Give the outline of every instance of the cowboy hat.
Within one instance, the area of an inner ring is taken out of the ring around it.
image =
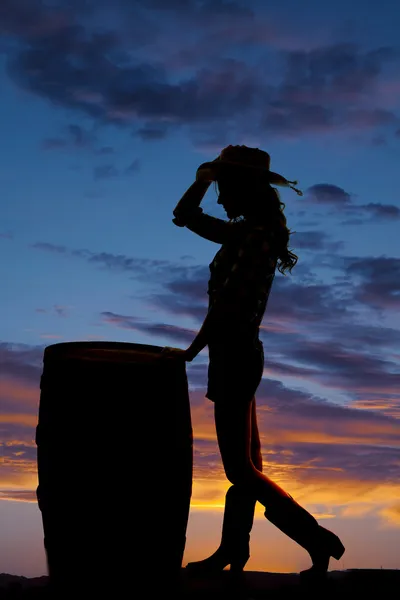
[[[294,190],[299,195],[304,195],[301,191],[295,188],[292,184],[296,185],[298,181],[290,181],[281,175],[270,170],[270,155],[266,152],[257,148],[253,148],[242,145],[233,146],[229,145],[221,151],[220,155],[213,161],[202,163],[197,170],[196,178],[200,179],[205,175],[209,175],[211,179],[218,179],[218,173],[222,168],[229,167],[234,167],[248,173],[256,173],[261,174],[266,177],[269,183],[274,185],[287,186]]]

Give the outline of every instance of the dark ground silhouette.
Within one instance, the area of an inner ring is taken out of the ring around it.
[[[174,599],[191,600],[211,600],[225,598],[242,598],[258,600],[280,598],[308,598],[312,597],[350,599],[382,597],[386,592],[390,598],[400,586],[400,570],[370,569],[355,569],[343,571],[333,571],[329,573],[328,580],[323,592],[319,590],[307,590],[299,584],[299,574],[293,574],[244,571],[244,585],[230,584],[229,572],[225,571],[217,576],[205,578],[189,578],[182,568],[181,588],[179,593],[173,595]],[[52,598],[47,587],[48,577],[28,578],[5,574],[0,574],[0,600],[36,599],[41,600]],[[171,594],[166,589],[161,597],[162,581],[155,591],[152,579],[141,591],[135,582],[134,572],[132,568],[132,586],[122,595],[113,595],[113,599],[117,600],[140,594],[155,600]],[[156,568],[154,574],[154,581],[158,580]]]

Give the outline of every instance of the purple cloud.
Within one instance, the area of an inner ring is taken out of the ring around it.
[[[95,253],[86,249],[69,249],[64,246],[43,242],[38,242],[31,245],[32,248],[43,251],[83,259],[93,264],[96,264],[110,270],[130,273],[139,279],[147,280],[150,272],[159,280],[163,279],[165,280],[176,272],[181,272],[182,267],[165,260],[135,258],[124,255],[117,255],[106,252]],[[187,271],[196,270],[196,267],[183,267]]]
[[[346,271],[349,276],[358,278],[359,283],[355,284],[354,299],[364,304],[382,311],[393,310],[398,310],[400,306],[400,259],[381,256],[383,257],[372,257],[357,259],[346,259]]]
[[[337,215],[345,214],[346,218],[343,222],[344,226],[356,223],[361,224],[368,221],[366,219],[377,221],[386,221],[400,218],[400,209],[395,205],[379,203],[357,204],[354,203],[354,195],[335,185],[326,183],[322,183],[313,185],[306,190],[305,198],[305,202],[314,204],[316,206],[330,207],[331,211],[330,214]],[[308,213],[301,213],[303,215]]]
[[[203,141],[217,132],[221,139],[228,133],[236,138],[261,132],[287,137],[318,133],[347,133],[356,130],[398,129],[399,117],[385,106],[386,65],[397,60],[396,52],[388,46],[365,51],[354,44],[335,44],[308,49],[282,50],[282,43],[289,37],[283,26],[261,11],[257,14],[242,4],[231,2],[176,2],[166,8],[158,2],[143,2],[134,12],[130,3],[121,0],[107,8],[113,15],[108,32],[95,27],[104,7],[62,2],[52,9],[35,0],[28,9],[22,2],[7,1],[4,9],[3,32],[15,40],[8,51],[7,71],[15,83],[58,106],[91,117],[97,124],[108,123],[130,128],[144,139],[160,138],[168,132],[185,128],[194,140],[201,134]],[[239,48],[251,48],[257,43],[263,58],[257,65],[245,58],[234,59],[231,54]],[[266,75],[264,65],[272,62],[280,66],[280,75],[273,80]],[[149,15],[159,10],[165,24],[162,30]],[[301,44],[306,48],[310,42],[304,38]],[[77,135],[74,142],[80,144],[84,141]]]
[[[101,313],[102,321],[115,325],[124,329],[128,329],[141,332],[156,337],[166,337],[179,343],[185,343],[189,344],[193,339],[195,335],[195,331],[186,328],[178,327],[162,323],[155,323],[151,322],[145,323],[142,319],[131,316],[115,314],[114,312],[106,311]]]
[[[336,253],[343,248],[343,242],[334,242],[329,239],[330,237],[326,232],[310,230],[308,231],[293,232],[290,238],[290,246],[295,245],[297,249],[303,249],[313,251],[331,251]]]
[[[42,365],[44,346],[33,346],[0,342],[0,377],[9,377],[13,379],[17,379],[25,382],[29,384],[37,385],[40,379]]]
[[[323,183],[321,184],[316,184],[307,189],[306,193],[309,199],[320,205],[331,205],[339,207],[347,206],[351,205],[352,195],[340,187],[332,184]]]
[[[391,397],[394,401],[393,389],[399,389],[398,375],[387,371],[390,362],[376,358],[375,352],[369,356],[360,352],[360,343],[373,348],[398,347],[400,334],[393,330],[353,325],[353,330],[338,321],[335,333],[339,335],[335,345],[330,338],[315,344],[299,334],[282,332],[264,337],[266,351],[266,368],[276,375],[270,375],[261,382],[257,395],[259,410],[259,421],[264,451],[268,453],[269,474],[273,477],[283,469],[290,468],[295,478],[306,483],[356,481],[372,484],[385,483],[394,484],[399,482],[398,464],[400,427],[398,418],[372,409],[363,409],[328,401],[320,395],[289,387],[273,376],[281,378],[279,368],[301,365],[291,374],[317,382],[324,382],[327,386],[340,384],[344,390],[356,391],[357,386],[362,387],[363,397],[377,389],[381,397],[391,391]],[[38,394],[43,348],[23,345],[12,345],[2,342],[0,346],[0,363],[2,367],[1,377],[26,384]],[[15,469],[31,471],[35,464],[34,427],[15,423],[8,423],[2,429],[2,452],[7,458],[7,464]],[[135,317],[108,311],[101,314],[104,319],[113,324],[157,336],[167,336],[183,345],[193,338],[193,331],[157,323],[153,325]],[[215,451],[209,442],[196,439],[196,452],[203,446],[203,452],[196,456],[196,475],[208,472],[210,458]],[[205,387],[207,364],[191,364],[188,370],[190,382]],[[1,408],[4,416],[16,408],[2,403]],[[274,349],[279,353],[279,361],[274,360]],[[189,287],[186,292],[193,298],[194,291]],[[345,332],[350,341],[346,345]],[[194,409],[199,403],[193,400]],[[22,494],[20,500],[28,498]]]
[[[372,219],[377,219],[381,221],[388,220],[392,221],[400,219],[400,210],[398,206],[379,203],[369,203],[365,205],[358,206],[361,210],[370,215]]]
[[[266,367],[278,376],[311,381],[327,389],[329,394],[340,395],[343,401],[363,408],[374,407],[385,415],[400,415],[400,397],[396,391],[400,385],[396,355],[400,342],[400,332],[388,327],[360,324],[360,315],[373,311],[378,315],[398,307],[400,273],[398,259],[382,257],[359,258],[333,253],[329,236],[301,232],[298,246],[307,249],[319,248],[314,265],[321,264],[336,271],[332,283],[322,283],[309,266],[296,278],[276,277],[262,325],[260,335],[266,350]],[[87,250],[72,250],[68,254],[115,271],[126,272],[137,280],[156,283],[160,290],[147,295],[146,304],[176,317],[189,317],[200,325],[207,312],[207,284],[209,269],[205,266],[189,266],[175,265],[167,261],[149,261],[105,253],[92,253]],[[196,331],[161,322],[147,323],[132,316],[105,310],[102,314],[102,319],[114,325],[147,334],[154,338],[166,338],[179,345],[190,344]],[[44,249],[60,253],[60,248],[51,246]],[[199,369],[192,373],[201,378],[205,374]]]
[[[325,268],[331,268],[340,273],[336,278],[335,286],[321,283],[313,272],[311,266],[302,266],[301,253],[297,272],[302,274],[303,283],[280,278],[275,281],[268,307],[268,314],[273,318],[278,318],[285,314],[286,319],[299,320],[310,325],[322,319],[329,322],[334,322],[338,315],[351,318],[361,308],[379,310],[398,307],[398,282],[400,278],[398,272],[398,258],[378,257],[357,258],[338,255],[337,250],[341,248],[341,244],[331,242],[328,236],[313,232],[296,232],[291,247],[297,253],[300,248],[309,250],[318,249],[319,251],[312,262],[316,266],[323,264]],[[149,298],[154,305],[172,313],[190,315],[200,319],[207,304],[207,280],[209,276],[209,267],[196,265],[191,267],[162,260],[147,260],[104,252],[96,253],[84,249],[70,250],[63,246],[39,242],[31,246],[37,249],[82,259],[110,270],[129,273],[137,279],[142,281],[155,280],[162,288],[159,293],[151,294]]]

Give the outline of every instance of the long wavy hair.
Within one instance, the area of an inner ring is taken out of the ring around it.
[[[245,219],[249,217],[253,220],[258,220],[261,222],[266,222],[270,225],[274,235],[274,251],[278,259],[277,268],[282,274],[286,276],[285,270],[291,272],[298,261],[298,256],[289,249],[290,236],[295,232],[288,228],[287,221],[284,211],[286,205],[280,198],[278,190],[272,186],[262,178],[250,178],[234,177],[229,180],[230,193],[234,194],[234,199],[238,204],[239,209]],[[216,180],[215,185],[216,192],[220,194],[219,182]],[[240,220],[240,217],[233,220]]]

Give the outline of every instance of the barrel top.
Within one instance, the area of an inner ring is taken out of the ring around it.
[[[84,356],[99,355],[102,353],[111,354],[138,354],[150,356],[158,356],[164,347],[159,346],[135,343],[122,342],[118,342],[103,340],[105,341],[81,341],[57,343],[46,347],[44,351],[44,359],[51,358],[61,358],[69,356]]]

